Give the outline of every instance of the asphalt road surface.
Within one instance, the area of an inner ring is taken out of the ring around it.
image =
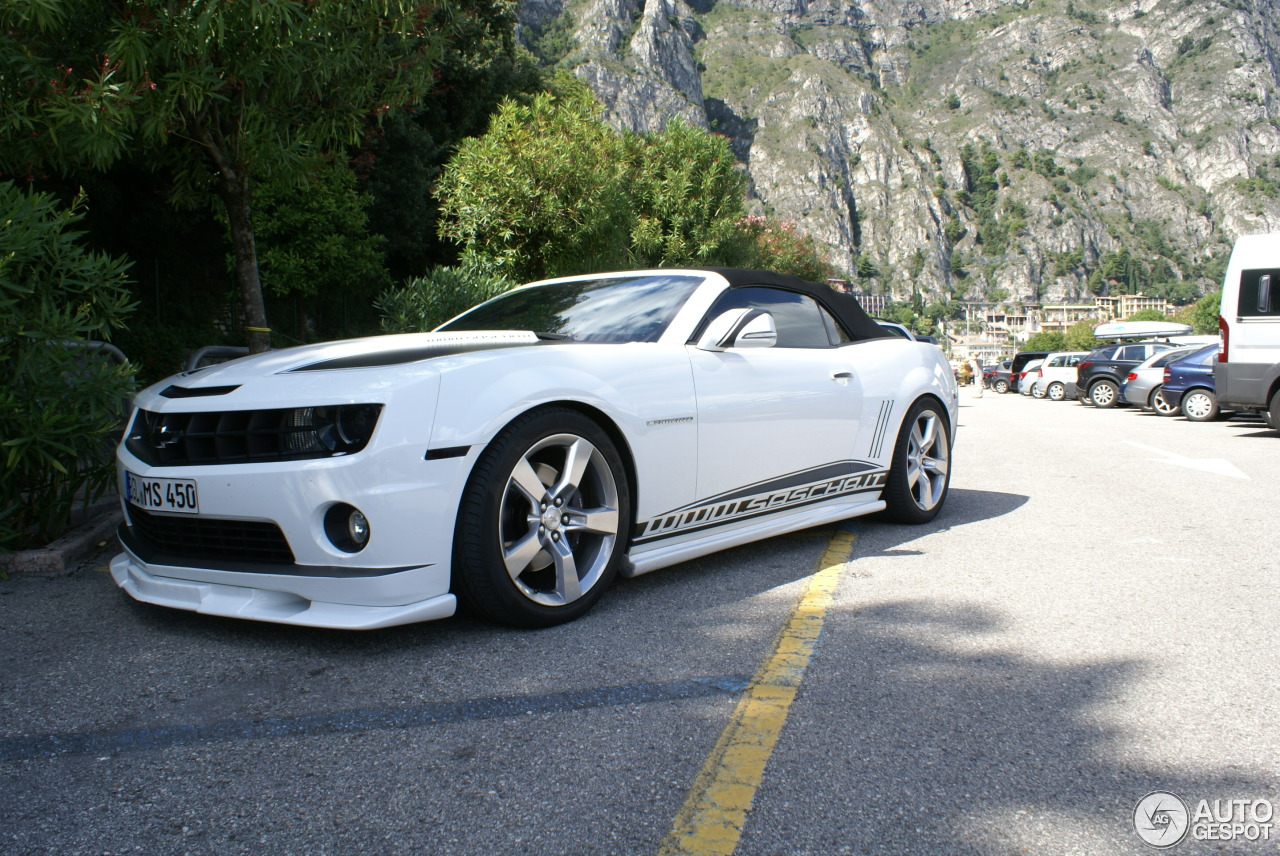
[[[1170,853],[1277,853],[1280,787],[1280,434],[1255,420],[1198,424],[1121,409],[1114,411],[964,390],[949,504],[933,525],[909,529],[869,519],[779,538],[620,583],[589,616],[571,625],[538,632],[511,631],[464,618],[357,635],[221,620],[133,603],[110,583],[105,549],[67,579],[0,581],[0,854],[650,854],[683,852],[794,856],[846,854],[1153,854],[1135,830],[1135,808],[1152,791],[1180,796],[1188,835]],[[680,825],[717,812],[731,819],[728,837]],[[779,631],[798,627],[810,635],[780,661]],[[1149,834],[1167,833],[1170,812],[1144,812]],[[761,677],[777,666],[788,674],[785,694]],[[751,694],[764,697],[765,715],[750,715]]]

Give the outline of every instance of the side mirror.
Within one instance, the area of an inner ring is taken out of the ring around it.
[[[770,314],[760,309],[734,309],[721,314],[710,323],[698,341],[696,347],[702,350],[717,352],[732,348],[764,348],[776,346],[777,332],[774,320]]]

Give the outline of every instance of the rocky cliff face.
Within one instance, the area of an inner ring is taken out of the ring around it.
[[[752,205],[824,240],[838,269],[863,276],[861,286],[894,294],[1057,301],[1097,291],[1142,289],[1183,299],[1212,288],[1237,234],[1280,230],[1280,0],[1017,0],[522,0],[521,22],[541,28],[557,23],[573,33],[573,47],[562,61],[596,90],[611,121],[637,131],[658,128],[677,115],[729,136],[750,175]]]

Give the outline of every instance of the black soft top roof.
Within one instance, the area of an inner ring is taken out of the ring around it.
[[[696,268],[712,272],[726,278],[731,288],[762,285],[775,287],[800,293],[812,297],[838,320],[854,340],[887,337],[893,336],[870,317],[853,295],[838,291],[825,284],[814,283],[794,276],[767,271],[712,267]]]

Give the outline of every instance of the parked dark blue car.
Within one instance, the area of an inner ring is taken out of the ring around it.
[[[1203,422],[1217,419],[1220,413],[1215,393],[1214,376],[1214,364],[1219,348],[1219,344],[1211,344],[1195,351],[1182,359],[1167,365],[1164,369],[1163,385],[1159,393],[1170,408],[1164,415],[1181,414],[1191,421]]]

